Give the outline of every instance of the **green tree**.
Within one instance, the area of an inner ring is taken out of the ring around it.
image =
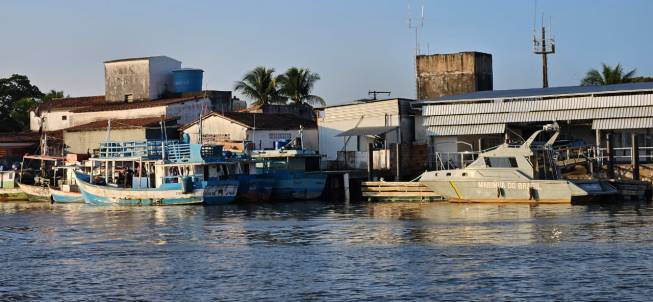
[[[613,68],[603,62],[601,71],[594,69],[589,70],[586,74],[585,78],[582,79],[581,84],[582,86],[599,85],[607,85],[612,84],[627,83],[631,82],[636,73],[636,68],[626,73],[625,74],[622,67],[619,63]]]
[[[25,108],[34,105],[43,97],[43,93],[36,86],[31,84],[27,76],[15,74],[8,78],[0,78],[0,132],[23,130],[26,124],[24,118],[26,115],[22,114],[27,113],[31,108]],[[21,112],[21,110],[27,110],[27,112]],[[19,118],[19,120],[15,120],[14,117]]]
[[[280,95],[278,88],[278,77],[274,76],[274,69],[259,66],[245,75],[241,81],[237,81],[234,87],[234,90],[253,100],[253,105],[261,106],[261,105],[277,103],[285,103],[287,99]]]
[[[44,102],[56,99],[64,98],[64,94],[63,90],[59,91],[55,90],[50,90],[49,92],[45,94],[42,98],[43,103]]]
[[[280,92],[284,96],[291,100],[292,103],[297,105],[304,104],[325,106],[325,101],[321,97],[311,94],[315,83],[320,79],[319,74],[313,73],[308,69],[292,67],[279,77]]]

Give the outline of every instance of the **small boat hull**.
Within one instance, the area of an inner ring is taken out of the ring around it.
[[[180,186],[176,188],[144,189],[114,188],[114,187],[94,185],[84,181],[76,176],[78,185],[85,202],[95,205],[147,206],[179,205],[202,204],[208,205],[229,203],[235,200],[238,187],[238,181],[222,181],[206,185],[203,189],[193,189],[192,192],[184,193]]]
[[[302,173],[273,173],[274,178],[275,180],[272,192],[272,197],[275,201],[296,200],[312,200],[320,198],[322,196],[326,183],[327,174],[319,173]]]
[[[18,183],[19,188],[26,194],[29,201],[51,201],[51,196],[48,187],[41,186],[37,186]]]
[[[238,175],[239,186],[238,188],[237,201],[246,202],[266,202],[270,201],[275,180],[272,176],[264,175]]]
[[[84,199],[81,193],[79,192],[65,192],[63,191],[50,188],[50,193],[53,201],[59,203],[83,203]]]

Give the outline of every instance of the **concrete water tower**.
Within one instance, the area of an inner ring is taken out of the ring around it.
[[[493,89],[492,55],[480,52],[459,52],[461,53],[443,54],[421,55],[416,56],[417,78],[417,98],[421,100],[438,97]]]
[[[173,91],[173,75],[171,71],[181,69],[181,62],[166,56],[154,56],[147,57],[113,60],[104,62],[105,72],[105,99],[110,102],[130,102],[155,99],[160,98],[164,93]]]

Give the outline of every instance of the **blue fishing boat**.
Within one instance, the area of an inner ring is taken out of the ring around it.
[[[251,155],[256,162],[256,168],[259,174],[271,176],[274,180],[272,192],[272,198],[277,201],[290,200],[308,200],[317,199],[322,196],[326,183],[327,176],[324,172],[320,170],[320,163],[321,157],[317,152],[301,148],[294,149],[285,146],[274,150],[261,150],[253,151]]]
[[[158,141],[130,141],[128,142],[106,142],[101,144],[99,156],[91,159],[94,169],[87,181],[85,174],[77,172],[75,176],[84,200],[88,203],[96,205],[172,205],[195,204],[221,204],[235,201],[239,183],[237,180],[229,179],[227,173],[238,162],[225,160],[221,146]]]

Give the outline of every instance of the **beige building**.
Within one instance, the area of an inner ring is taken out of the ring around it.
[[[166,136],[170,140],[178,140],[178,136],[176,118],[171,118],[165,119],[165,124],[166,134],[162,133],[161,118],[153,118],[122,119],[102,120],[76,126],[67,129],[63,131],[63,137],[68,153],[87,154],[93,154],[94,150],[98,149],[101,142],[109,141],[131,141],[160,140]]]
[[[201,124],[199,119],[180,128],[181,132],[193,143],[200,143],[200,123],[201,125],[201,135],[203,143],[223,144],[227,150],[242,150],[243,143],[253,143],[256,149],[273,149],[275,141],[288,140],[299,137],[301,127],[304,148],[318,150],[318,135],[315,121],[300,118],[295,115],[287,113],[265,113],[235,112],[213,113],[202,117]]]

